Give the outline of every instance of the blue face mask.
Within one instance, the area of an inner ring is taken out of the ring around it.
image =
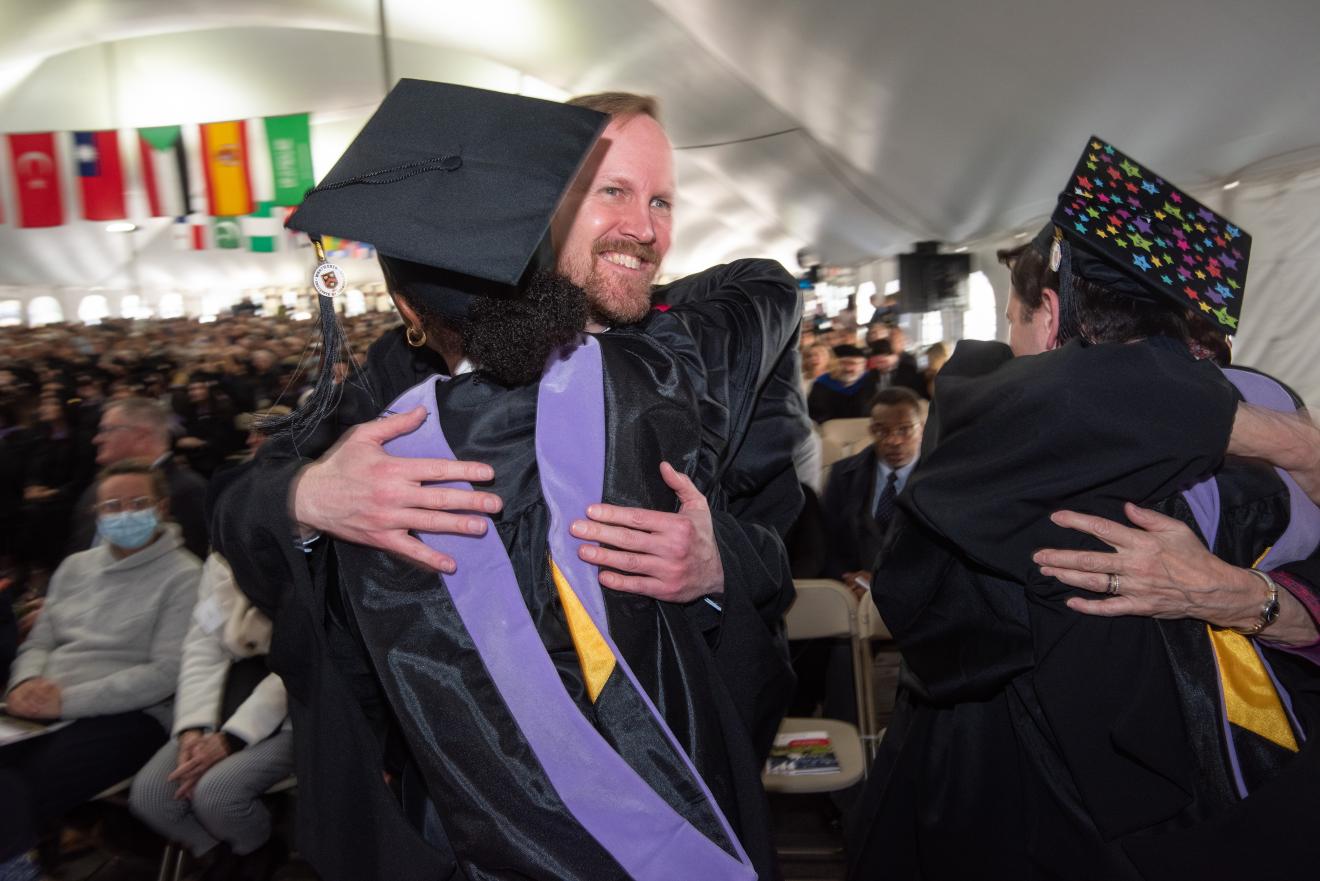
[[[153,507],[143,510],[101,515],[98,519],[99,530],[109,543],[125,550],[136,550],[148,544],[154,535],[159,524],[158,513]]]

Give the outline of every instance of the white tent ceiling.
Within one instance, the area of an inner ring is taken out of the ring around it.
[[[1095,131],[1171,179],[1212,194],[1222,183],[1283,165],[1320,166],[1320,4],[1315,1],[1111,0],[1103,4],[1052,0],[482,0],[78,0],[0,1],[0,132],[65,130],[197,122],[312,111],[316,173],[323,174],[385,90],[386,76],[417,76],[553,97],[608,88],[658,94],[680,161],[678,236],[666,269],[675,274],[745,254],[770,254],[791,267],[796,249],[809,244],[830,265],[861,265],[908,249],[916,239],[937,239],[981,251],[1044,218],[1085,137]],[[0,225],[0,286],[137,290],[244,289],[304,282],[305,255],[173,252],[166,220],[152,221],[128,237],[80,220],[49,230],[17,230],[7,162],[2,160],[5,224]]]

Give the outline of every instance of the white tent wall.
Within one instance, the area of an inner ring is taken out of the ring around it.
[[[664,270],[673,276],[745,255],[769,255],[794,270],[796,249],[811,245],[828,265],[860,267],[860,281],[891,279],[865,269],[930,238],[968,247],[995,290],[1000,336],[1008,284],[992,253],[1040,223],[1085,135],[1098,132],[1174,181],[1199,189],[1257,237],[1238,357],[1274,371],[1311,397],[1320,394],[1320,371],[1308,356],[1309,312],[1297,307],[1316,268],[1315,163],[1268,178],[1242,173],[1276,157],[1320,146],[1320,5],[1311,0],[1263,0],[1247,8],[1234,0],[1111,0],[1101,16],[1081,4],[1016,0],[996,4],[894,0],[488,0],[476,5],[414,0],[232,0],[220,6],[187,0],[46,0],[7,4],[0,39],[0,132],[120,128],[135,233],[114,233],[82,220],[66,160],[64,227],[18,230],[7,155],[0,155],[0,284],[9,300],[55,296],[71,318],[86,296],[105,296],[109,311],[183,301],[200,310],[206,297],[277,296],[306,284],[308,252],[174,251],[169,219],[146,219],[132,128],[310,111],[316,174],[322,176],[386,90],[387,72],[554,98],[606,88],[656,93],[678,153],[679,201],[675,242]],[[347,266],[354,284],[379,280],[373,261]],[[1227,195],[1221,185],[1239,176],[1243,185]]]
[[[1316,308],[1320,299],[1320,166],[1280,173],[1258,180],[1244,180],[1240,186],[1226,194],[1231,202],[1223,208],[1254,237],[1239,335],[1235,338],[1234,361],[1267,372],[1288,384],[1313,407],[1320,407],[1320,309]]]

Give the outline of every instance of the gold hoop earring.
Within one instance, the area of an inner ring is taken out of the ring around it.
[[[425,331],[419,328],[407,325],[405,334],[407,343],[412,347],[419,348],[425,346],[427,339],[427,335]]]

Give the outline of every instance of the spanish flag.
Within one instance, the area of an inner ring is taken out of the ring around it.
[[[245,121],[229,121],[201,125],[202,150],[209,204],[209,215],[229,217],[250,214],[254,209],[248,166],[248,155]]]

